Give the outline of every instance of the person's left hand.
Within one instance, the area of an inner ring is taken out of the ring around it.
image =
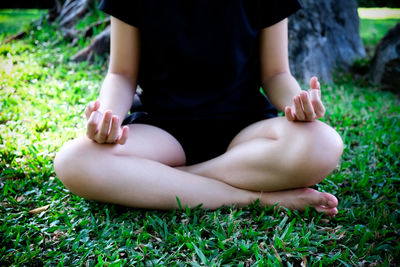
[[[298,121],[311,122],[316,120],[322,117],[325,113],[325,108],[321,100],[321,95],[320,84],[317,77],[312,77],[310,80],[310,91],[301,91],[299,95],[298,95],[293,98],[293,106],[285,106],[285,114],[286,118],[290,121]]]

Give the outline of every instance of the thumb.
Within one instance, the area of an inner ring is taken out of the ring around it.
[[[129,128],[128,126],[124,126],[122,129],[121,135],[117,142],[118,143],[122,145],[124,145],[126,142],[128,138],[129,134]]]

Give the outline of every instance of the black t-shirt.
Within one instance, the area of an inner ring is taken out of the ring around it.
[[[145,110],[154,116],[180,118],[235,117],[244,117],[264,113],[273,116],[277,111],[260,92],[259,35],[261,29],[273,25],[301,8],[298,0],[133,0],[129,1],[115,0],[103,0],[100,5],[101,10],[139,29],[141,46],[138,83],[143,90],[141,98]]]

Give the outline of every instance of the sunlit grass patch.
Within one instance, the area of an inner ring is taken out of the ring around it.
[[[382,8],[359,8],[358,11],[360,18],[360,35],[369,55],[372,56],[374,49],[381,39],[387,32],[391,28],[397,24],[400,20],[400,9]]]
[[[30,9],[0,9],[0,41],[6,35],[11,35],[27,27],[30,22],[37,20],[40,16],[45,14],[46,10]]]
[[[358,13],[360,18],[365,19],[400,19],[400,8],[358,8]]]

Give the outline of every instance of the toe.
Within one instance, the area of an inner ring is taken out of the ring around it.
[[[338,200],[337,199],[334,195],[327,193],[322,193],[315,190],[313,193],[308,196],[312,196],[310,205],[314,207],[317,211],[323,213],[328,216],[334,217],[338,212],[337,208],[338,204]]]
[[[337,198],[333,195],[328,193],[322,193],[316,190],[310,188],[306,188],[302,191],[303,195],[304,201],[308,202],[309,205],[315,207],[319,206],[323,206],[326,208],[333,208],[337,207],[338,203],[338,202]]]
[[[314,208],[318,211],[318,212],[323,213],[328,216],[333,217],[338,213],[338,212],[337,208],[329,208],[321,206],[318,206]]]
[[[328,193],[321,193],[321,204],[319,205],[322,205],[328,208],[336,208],[338,205],[338,201],[336,197],[335,196]]]

